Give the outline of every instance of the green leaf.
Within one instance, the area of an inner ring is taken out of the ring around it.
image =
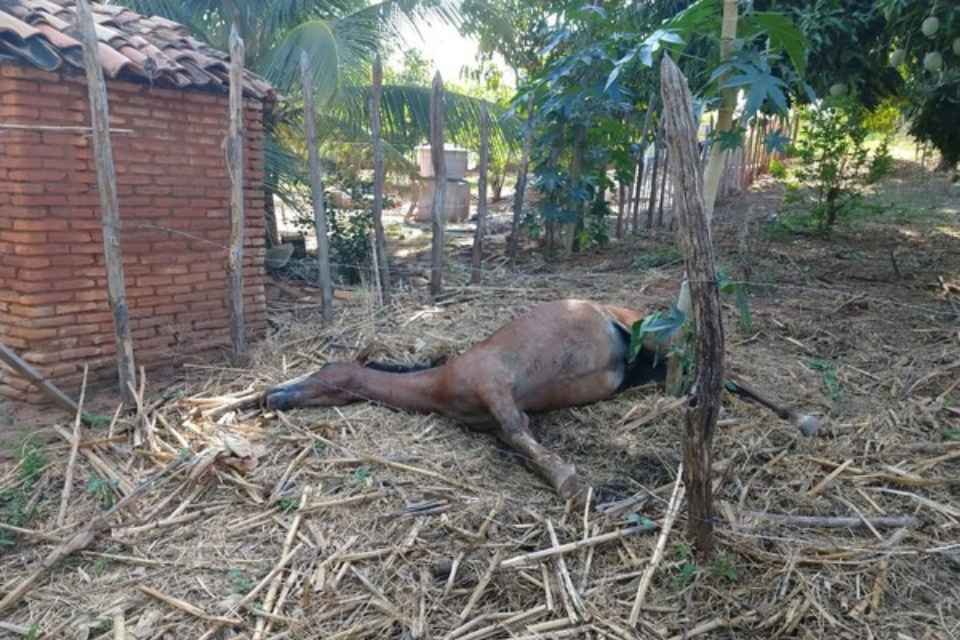
[[[724,294],[727,294],[735,292],[737,288],[737,283],[731,279],[729,277],[723,269],[717,269],[717,280],[719,291]]]
[[[728,79],[721,84],[720,88],[744,88],[747,92],[747,99],[745,108],[742,116],[744,120],[751,118],[768,99],[780,112],[786,112],[788,108],[784,91],[786,84],[780,79],[772,75],[767,71],[749,63],[735,65],[741,73]]]
[[[719,131],[715,132],[714,139],[716,143],[722,151],[731,151],[740,147],[743,143],[745,131],[744,127],[737,127],[727,131]]]
[[[641,527],[645,530],[653,530],[657,527],[654,522],[648,518],[637,513],[632,513],[627,516],[626,520],[630,525]]]
[[[769,132],[765,138],[764,143],[768,152],[784,152],[789,144],[791,143],[791,139],[780,130],[778,130]]]
[[[748,37],[765,32],[769,39],[769,46],[771,53],[785,52],[800,77],[804,77],[806,70],[806,56],[809,44],[805,36],[794,24],[791,18],[785,14],[774,12],[751,12],[741,18],[741,33]]]

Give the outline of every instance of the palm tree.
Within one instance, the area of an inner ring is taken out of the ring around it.
[[[313,62],[315,95],[322,146],[369,151],[369,90],[370,66],[375,55],[385,49],[385,43],[403,41],[402,32],[437,20],[458,26],[460,19],[456,0],[357,0],[115,0],[141,13],[162,16],[188,26],[196,36],[221,50],[227,50],[231,22],[235,22],[246,45],[246,66],[269,80],[286,99],[267,124],[266,160],[267,190],[292,203],[294,194],[304,185],[303,114],[299,64],[301,51],[306,51]],[[414,170],[408,158],[411,149],[429,136],[428,109],[429,87],[386,85],[383,91],[383,132],[389,165]],[[448,97],[448,139],[462,144],[476,138],[480,100],[450,93]],[[499,144],[512,144],[510,127],[500,127],[497,131]]]

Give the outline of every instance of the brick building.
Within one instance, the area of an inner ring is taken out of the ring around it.
[[[230,344],[225,272],[230,231],[229,182],[223,145],[228,126],[228,57],[191,37],[185,28],[162,18],[145,18],[121,7],[93,4],[109,100],[119,195],[122,251],[137,365],[149,371]],[[0,340],[57,384],[76,392],[85,362],[96,380],[116,380],[114,330],[108,304],[96,173],[88,131],[90,116],[80,44],[73,38],[74,9],[72,0],[9,0],[0,4]],[[249,73],[245,79],[247,159],[245,305],[251,338],[265,327],[264,263],[264,150],[263,115],[276,98],[269,84]],[[31,401],[39,397],[28,384],[0,366],[0,396]]]

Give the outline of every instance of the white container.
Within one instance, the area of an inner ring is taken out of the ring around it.
[[[449,180],[460,180],[466,177],[468,162],[468,150],[445,146],[445,157],[447,176]],[[431,148],[428,144],[417,147],[419,169],[421,177],[434,177],[431,153]]]

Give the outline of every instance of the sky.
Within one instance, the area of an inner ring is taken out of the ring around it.
[[[463,66],[475,64],[478,44],[473,38],[464,38],[453,26],[438,22],[420,28],[419,32],[409,25],[402,27],[402,36],[407,40],[407,44],[420,50],[428,60],[432,60],[433,66],[431,73],[438,69],[445,80],[458,81]],[[403,52],[398,50],[390,59],[388,63],[400,67]],[[510,73],[505,73],[506,78],[512,77]]]

